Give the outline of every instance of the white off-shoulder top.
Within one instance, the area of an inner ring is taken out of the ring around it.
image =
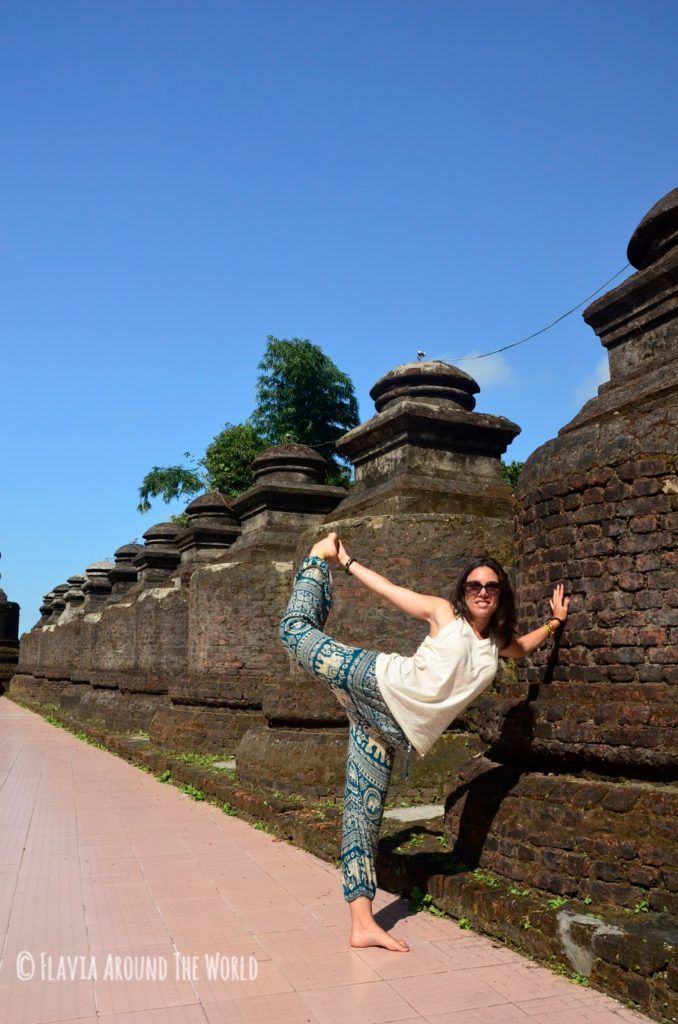
[[[479,639],[468,622],[460,615],[442,627],[434,639],[428,635],[412,657],[380,653],[375,664],[375,674],[380,691],[389,709],[416,751],[423,757],[453,720],[482,692],[490,686],[497,673],[499,652],[495,638]]]

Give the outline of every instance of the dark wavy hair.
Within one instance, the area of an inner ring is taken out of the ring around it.
[[[490,620],[489,627],[490,632],[496,639],[500,649],[505,648],[514,638],[516,631],[516,614],[514,594],[507,574],[499,562],[488,556],[480,556],[468,563],[462,571],[456,582],[452,598],[452,603],[458,615],[468,620],[468,610],[465,597],[464,587],[468,577],[472,571],[480,567],[488,567],[496,573],[500,586],[499,602],[497,609]]]

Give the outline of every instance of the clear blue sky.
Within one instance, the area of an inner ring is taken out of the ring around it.
[[[447,360],[500,346],[544,325],[623,267],[628,236],[649,207],[677,182],[675,45],[678,11],[674,0],[571,0],[567,3],[433,0],[59,0],[9,0],[3,5],[0,71],[2,102],[1,256],[2,400],[0,583],[22,606],[22,631],[34,624],[41,594],[178,510],[158,503],[146,517],[136,513],[137,487],[150,466],[177,463],[187,448],[198,455],[226,421],[239,422],[253,409],[256,369],[268,335],[309,337],[354,379],[363,420],[374,413],[368,389],[383,373],[423,351]],[[524,429],[507,457],[523,459],[567,422],[605,376],[605,351],[577,313],[548,334],[494,360],[459,364],[484,385],[478,408],[514,418]]]

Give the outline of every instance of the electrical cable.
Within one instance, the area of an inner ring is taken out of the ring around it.
[[[454,358],[450,361],[455,364],[462,361],[482,358],[503,352],[507,350],[518,346],[544,333],[569,316],[588,302],[629,268],[631,264],[627,264],[600,286],[592,293],[544,327],[519,340],[496,349],[482,354]]]

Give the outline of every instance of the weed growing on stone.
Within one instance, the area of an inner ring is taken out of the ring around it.
[[[571,980],[575,983],[588,988],[589,982],[588,977],[584,974],[580,972],[576,971],[572,971],[569,976]]]
[[[530,891],[529,888],[521,888],[513,884],[508,887],[507,892],[509,895],[519,897],[526,897],[530,895]]]
[[[588,905],[592,904],[593,900],[591,899],[593,898],[588,895],[583,898],[583,903],[587,905]]]
[[[160,782],[165,783],[169,783],[171,780],[171,773],[170,769],[166,769],[159,773],[157,777]]]
[[[634,906],[633,911],[636,914],[649,912],[650,907],[647,899],[642,899]]]
[[[547,906],[552,910],[557,910],[566,904],[568,901],[567,899],[561,896],[557,896],[547,901]]]
[[[274,831],[269,824],[260,820],[256,820],[258,821],[253,822],[253,827],[256,829],[271,835],[275,835]]]
[[[446,917],[445,912],[433,904],[433,896],[429,893],[425,893],[416,885],[412,891],[409,903],[409,909],[417,913],[422,911],[426,911],[437,917]]]
[[[206,797],[205,792],[201,789],[197,788],[191,784],[183,784],[180,788],[181,792],[189,796],[196,801],[204,801]]]
[[[523,930],[529,930],[532,926],[529,914],[525,914],[521,919],[519,923]]]
[[[458,919],[457,923],[460,929],[465,930],[469,930],[472,926],[470,921],[467,917],[463,917]]]
[[[214,762],[223,759],[218,755],[213,755],[185,752],[172,752],[170,755],[173,759],[197,767],[211,767]]]
[[[491,888],[495,888],[500,885],[500,881],[492,872],[477,868],[472,873],[474,878],[484,884]]]

